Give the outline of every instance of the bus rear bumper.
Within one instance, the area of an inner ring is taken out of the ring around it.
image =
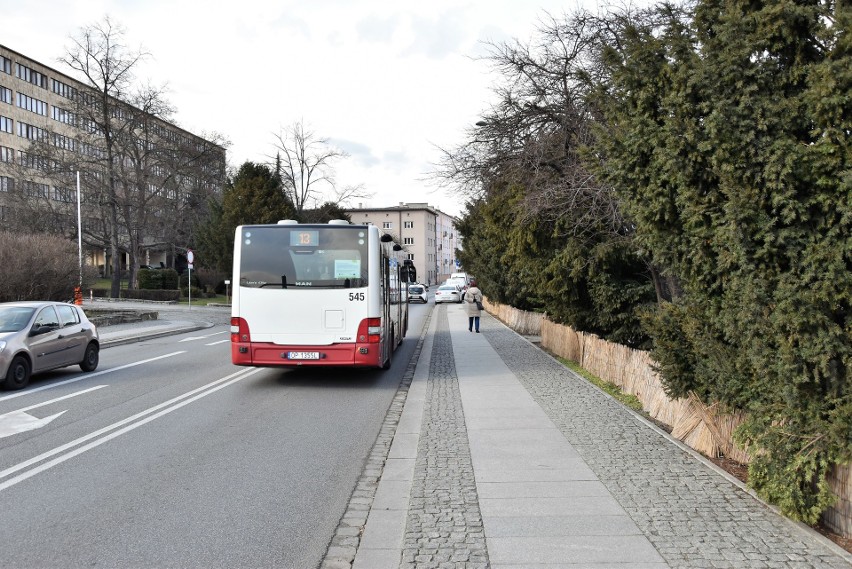
[[[232,364],[237,365],[259,367],[295,367],[306,366],[329,367],[382,367],[381,343],[357,344],[353,343],[316,346],[294,345],[281,345],[269,343],[231,343]]]

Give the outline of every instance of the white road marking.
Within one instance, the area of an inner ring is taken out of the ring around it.
[[[211,337],[229,332],[224,330],[206,335],[189,337],[179,340],[179,342],[193,341],[197,340],[210,338]]]
[[[64,411],[43,419],[39,419],[27,413],[27,411],[41,407],[106,387],[106,385],[100,385],[94,387],[33,405],[7,413],[0,415],[0,438],[4,438],[18,433],[36,429],[47,425],[53,420],[67,411]]]
[[[88,441],[93,441],[81,447],[77,448],[18,475],[0,484],[0,491],[4,490],[113,439],[219,390],[259,372],[263,368],[253,368],[246,370],[241,370],[129,417],[23,462],[8,468],[0,472],[0,478],[5,478],[49,458],[74,448]]]
[[[55,419],[67,411],[63,411],[42,419],[30,415],[23,411],[18,410],[0,416],[0,438],[4,438],[18,433],[37,429],[47,425]]]
[[[38,392],[90,378],[139,365],[185,353],[187,352],[183,350],[144,360],[96,372],[86,373],[68,380],[63,381],[28,390],[19,391],[6,396],[0,397],[0,402]]]
[[[108,385],[99,385],[87,389],[39,403],[17,410],[21,412],[24,412],[54,403],[68,399],[93,391],[106,387]]]
[[[210,343],[205,344],[205,346],[211,346],[230,342],[230,339],[224,339],[226,340],[222,340]]]

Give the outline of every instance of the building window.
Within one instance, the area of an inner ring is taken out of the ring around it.
[[[10,177],[4,176],[0,176],[0,191],[7,192],[14,190],[14,179]]]
[[[49,185],[30,181],[23,181],[23,188],[24,192],[27,197],[45,198],[49,198]]]
[[[23,151],[19,151],[19,162],[21,166],[42,171],[48,171],[50,161],[45,157]]]
[[[19,63],[16,66],[16,76],[20,79],[45,89],[47,89],[47,77],[43,74]]]
[[[55,79],[51,79],[51,90],[55,93],[71,100],[76,100],[77,96],[77,91],[75,88]]]
[[[76,195],[75,191],[68,188],[62,187],[54,187],[54,200],[56,201],[70,203],[76,201]]]
[[[392,229],[393,227],[393,226],[392,222],[383,222],[382,228],[385,229]]]
[[[8,147],[0,146],[0,162],[14,163],[14,150]]]
[[[414,244],[414,238],[412,237],[405,237],[403,240],[403,244],[406,245],[410,245]]]
[[[11,118],[0,116],[0,131],[9,133],[13,133],[13,121]]]
[[[413,261],[414,261],[414,254],[408,254],[407,257],[408,260]]]
[[[412,221],[404,221],[404,228],[410,229],[414,227],[414,222]]]
[[[0,55],[0,72],[2,72],[11,75],[12,63],[11,59],[7,58],[4,56]]]
[[[35,140],[44,140],[46,137],[47,131],[41,128],[25,123],[18,121],[18,135],[24,138]]]
[[[0,87],[0,102],[6,103],[8,104],[12,104],[12,93],[11,89],[1,86]]]
[[[0,206],[0,222],[6,222],[10,216],[10,211],[8,207],[6,206]]]
[[[46,102],[29,96],[19,92],[17,94],[17,106],[37,114],[44,116],[48,116],[48,106]]]
[[[52,109],[52,118],[56,121],[71,125],[76,125],[75,115],[70,111],[63,109],[59,107],[53,106]]]
[[[56,147],[71,151],[76,150],[76,141],[72,138],[57,133],[53,133],[53,145]]]

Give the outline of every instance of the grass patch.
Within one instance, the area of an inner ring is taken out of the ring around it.
[[[647,415],[640,400],[633,394],[626,393],[617,385],[603,380],[593,375],[573,361],[557,356],[557,360],[564,365],[620,402],[631,409],[640,413],[643,415]]]
[[[197,305],[218,304],[230,304],[230,297],[226,297],[225,295],[217,295],[216,297],[210,298],[200,298],[193,296],[191,302],[193,306]],[[189,305],[189,299],[186,297],[182,297],[178,303],[178,304],[185,305]]]

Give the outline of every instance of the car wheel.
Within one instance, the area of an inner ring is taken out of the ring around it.
[[[7,389],[14,390],[21,389],[27,385],[30,379],[31,369],[29,361],[24,356],[16,356],[11,362],[4,381],[3,387]]]
[[[99,345],[92,341],[87,347],[83,359],[79,365],[82,371],[87,372],[95,371],[99,363]]]

